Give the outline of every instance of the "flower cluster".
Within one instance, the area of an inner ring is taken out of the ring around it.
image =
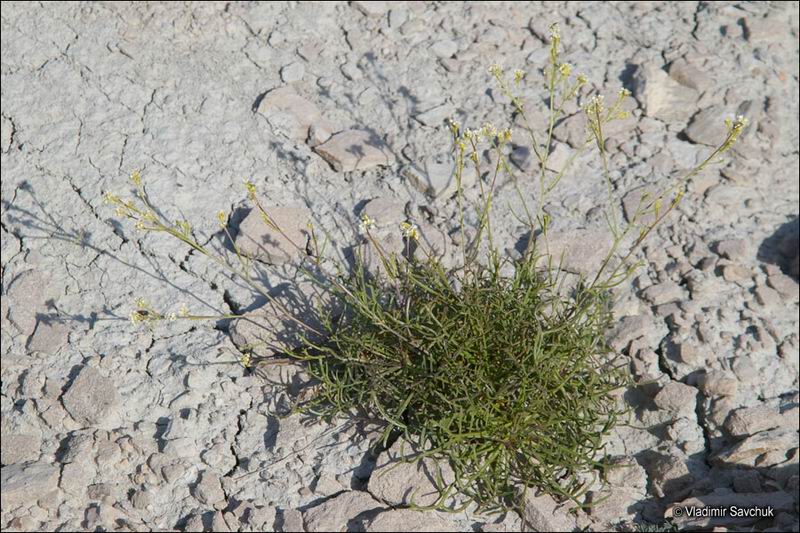
[[[414,224],[408,222],[404,222],[399,225],[404,238],[412,240],[418,240],[419,238],[418,227]]]

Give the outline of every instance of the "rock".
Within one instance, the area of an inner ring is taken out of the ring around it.
[[[678,58],[670,64],[669,71],[669,75],[672,79],[685,86],[698,91],[703,92],[712,85],[713,80],[702,70],[688,61],[684,58]]]
[[[267,264],[280,265],[287,263],[305,254],[309,236],[308,224],[311,218],[305,209],[292,207],[282,207],[266,206],[265,210],[271,221],[277,228],[270,225],[266,222],[258,208],[253,208],[241,222],[235,240],[236,245],[241,253]]]
[[[573,153],[564,143],[555,143],[555,146],[548,156],[546,168],[554,172],[562,172]]]
[[[213,506],[218,502],[225,500],[225,494],[222,488],[219,477],[213,472],[209,470],[205,470],[200,475],[198,482],[192,489],[192,494],[200,503]]]
[[[49,279],[44,273],[38,270],[27,270],[15,277],[11,282],[3,299],[14,303],[9,305],[8,318],[19,330],[23,335],[28,336],[34,332],[37,324],[37,315],[44,312],[45,301],[50,297],[51,293],[49,289]]]
[[[757,433],[721,450],[711,459],[712,463],[722,466],[735,466],[769,468],[790,461],[789,457],[796,456],[798,447],[797,430],[793,428],[777,428]]]
[[[574,517],[567,513],[566,508],[559,506],[555,500],[549,495],[542,493],[534,495],[533,490],[529,489],[525,497],[523,515],[523,530],[544,531],[573,531],[576,527],[576,523]]]
[[[646,116],[657,118],[666,122],[678,122],[687,120],[694,112],[698,96],[696,91],[685,86],[670,78],[668,74],[660,68],[654,65],[640,66],[634,75],[633,86],[633,94],[643,107]]]
[[[376,228],[390,228],[393,230],[397,229],[400,223],[406,220],[405,209],[405,204],[399,201],[389,198],[384,198],[380,197],[371,199],[364,205],[359,214],[368,216],[375,224]]]
[[[751,259],[752,255],[748,241],[745,239],[734,238],[736,239],[730,239],[718,241],[716,244],[716,251],[718,255],[731,260],[739,262]]]
[[[653,322],[653,318],[643,315],[636,315],[632,316],[626,316],[621,318],[610,335],[610,341],[615,350],[621,351],[627,348],[631,341],[648,336],[654,331]]]
[[[442,479],[445,483],[451,483],[454,475],[449,465],[427,458],[420,461],[412,460],[417,454],[409,443],[400,438],[390,449],[382,453],[378,458],[375,469],[369,479],[368,490],[377,499],[382,501],[391,506],[408,505],[428,506],[435,504],[441,495],[437,485],[438,474],[441,473]]]
[[[410,509],[399,509],[381,512],[367,522],[366,531],[371,532],[451,532],[460,531],[456,523],[442,518],[439,514],[428,511],[418,511]]]
[[[706,396],[712,398],[724,396],[735,396],[738,388],[738,381],[732,373],[720,370],[715,370],[705,373],[698,377],[698,387]]]
[[[756,301],[761,305],[770,308],[774,308],[782,305],[783,302],[779,293],[770,287],[764,285],[756,287],[755,292]]]
[[[116,408],[119,402],[117,391],[112,381],[101,375],[94,367],[83,366],[62,398],[63,405],[67,412],[78,422],[89,425],[97,424],[112,413]]]
[[[37,497],[53,490],[57,489],[60,471],[58,467],[52,464],[40,463],[27,463],[4,466],[0,471],[2,482],[0,486],[0,498],[4,513],[23,505],[29,505],[35,503]]]
[[[392,4],[389,2],[375,0],[377,1],[355,1],[351,2],[351,5],[368,17],[373,18],[379,18],[386,14]]]
[[[304,142],[308,141],[313,147],[329,139],[334,129],[333,125],[324,118],[316,105],[296,93],[292,87],[281,87],[268,92],[259,104],[258,113],[266,117],[273,129],[293,140]]]
[[[757,493],[762,492],[762,487],[760,477],[757,471],[751,470],[744,470],[736,473],[733,479],[733,486],[735,491],[741,493]]]
[[[609,468],[606,475],[608,484],[601,491],[590,491],[587,495],[587,503],[594,504],[588,509],[593,519],[609,522],[615,522],[625,518],[632,519],[636,514],[632,507],[646,497],[647,473],[636,461],[633,456],[619,456],[610,459],[610,463],[615,466]]]
[[[665,511],[665,518],[671,518],[681,531],[704,530],[714,528],[730,528],[736,530],[750,526],[766,517],[773,517],[781,512],[790,511],[794,508],[794,500],[791,495],[784,492],[754,493],[715,493],[692,497],[671,506]],[[712,517],[706,516],[689,516],[684,510],[688,508],[700,509],[705,508],[725,508],[730,510],[733,506],[739,509],[761,509],[765,511],[770,507],[774,514],[755,516],[746,516],[750,513],[738,513],[728,512],[721,516]],[[676,514],[676,508],[681,508],[681,512]]]
[[[315,151],[321,156],[338,172],[348,172],[358,170],[364,170],[378,166],[387,166],[394,163],[395,157],[377,134],[367,130],[354,129],[337,133],[324,143],[316,147]]]
[[[380,509],[381,505],[366,492],[348,491],[326,500],[322,503],[303,512],[303,519],[306,531],[312,532],[321,531],[349,531],[348,522],[360,514],[368,511]]]
[[[434,42],[429,49],[437,58],[450,58],[458,52],[458,44],[454,41],[450,39],[445,39]]]
[[[282,531],[289,532],[305,532],[302,513],[300,511],[293,509],[284,509],[282,513],[283,515],[283,526]]]
[[[29,339],[27,345],[28,353],[55,354],[61,347],[67,344],[70,330],[69,326],[64,322],[56,320],[42,320],[40,319],[36,326],[35,330]]]
[[[294,83],[302,80],[305,73],[305,68],[301,62],[293,62],[282,67],[280,73],[282,81],[286,83]]]
[[[659,454],[650,461],[646,467],[652,487],[652,491],[657,497],[661,498],[668,496],[672,498],[680,497],[680,494],[694,483],[694,478],[688,469],[687,462],[688,458],[681,452],[677,450],[668,454]]]
[[[725,118],[731,118],[731,114],[726,112],[725,106],[714,106],[705,109],[696,114],[692,119],[689,125],[684,131],[687,137],[693,142],[710,146],[718,146],[724,141],[727,135],[727,128],[725,124]]]
[[[768,276],[767,280],[767,284],[778,292],[785,298],[791,301],[797,301],[800,296],[800,286],[796,280],[791,277],[781,273],[773,273]]]
[[[0,464],[7,465],[22,463],[36,460],[40,457],[41,443],[41,437],[34,435],[6,433],[4,430],[0,439]]]
[[[424,125],[434,127],[442,125],[446,120],[451,118],[455,113],[456,109],[452,104],[446,103],[429,109],[423,112],[413,115],[415,119]]]
[[[134,508],[139,509],[146,509],[153,501],[153,497],[151,491],[144,489],[139,489],[134,492],[131,496],[131,502]]]
[[[732,412],[728,417],[725,423],[725,428],[733,437],[744,437],[749,435],[753,435],[761,431],[777,427],[781,427],[783,423],[783,419],[778,411],[765,405],[751,407],[738,409]]]
[[[751,279],[752,275],[752,271],[747,267],[735,264],[727,265],[722,267],[722,275],[725,280],[731,282],[744,282]]]
[[[543,254],[541,260],[543,265],[547,257],[546,252],[550,254],[553,268],[557,268],[560,262],[562,270],[586,276],[594,275],[600,267],[611,247],[612,237],[608,231],[595,229],[577,229],[573,230],[550,230],[547,235],[548,245],[540,244],[537,248],[538,253]]]
[[[574,149],[580,148],[586,141],[589,134],[587,131],[586,119],[583,113],[576,113],[559,121],[554,128],[553,135],[556,139],[567,144]],[[533,159],[536,160],[535,153]]]
[[[403,174],[417,190],[433,198],[447,198],[457,193],[456,162],[450,153],[443,153],[438,155],[426,157],[423,164],[424,171],[412,166],[408,166],[403,169]],[[473,173],[466,170],[462,176],[462,189],[466,189],[475,182]]]
[[[667,410],[679,416],[694,416],[697,398],[697,390],[693,387],[677,381],[669,381],[653,399],[657,407]]]
[[[685,297],[685,292],[683,288],[673,281],[666,281],[649,287],[643,291],[642,295],[646,301],[655,306],[659,306],[671,302],[682,301]]]

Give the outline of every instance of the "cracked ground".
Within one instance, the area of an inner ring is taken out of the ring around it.
[[[796,3],[686,2],[423,3],[419,2],[231,3],[2,3],[2,518],[3,530],[520,530],[522,517],[413,512],[404,495],[427,481],[411,471],[380,484],[375,476],[391,458],[390,450],[369,448],[380,429],[350,418],[328,424],[286,414],[299,370],[284,364],[256,374],[242,367],[230,320],[163,322],[148,330],[127,320],[139,297],[168,314],[185,306],[197,315],[255,312],[265,300],[208,259],[162,234],[139,232],[102,201],[106,193],[131,196],[130,173],[140,168],[148,193],[169,220],[187,220],[200,244],[221,251],[226,245],[215,214],[222,210],[235,233],[250,207],[241,180],[252,180],[267,205],[302,208],[341,253],[356,239],[358,216],[366,201],[379,197],[400,214],[450,238],[457,220],[446,168],[451,142],[445,119],[455,116],[463,125],[509,125],[510,105],[492,84],[486,67],[494,63],[527,71],[522,95],[539,106],[550,22],[560,21],[566,60],[591,80],[586,94],[631,89],[630,116],[608,135],[614,192],[621,210],[629,194],[669,179],[707,157],[727,116],[746,115],[750,125],[726,159],[692,178],[685,200],[639,253],[646,264],[619,293],[613,341],[642,385],[624,394],[635,419],[609,436],[607,452],[634,466],[587,497],[610,496],[587,513],[569,514],[540,499],[530,501],[524,517],[538,529],[630,527],[631,522],[662,523],[676,505],[774,506],[773,518],[679,523],[683,526],[798,530],[798,9]],[[597,157],[581,157],[550,198],[549,209],[566,244],[604,230],[597,208],[606,196]],[[553,157],[574,146],[586,127],[576,106],[556,125]],[[328,136],[369,131],[359,159],[323,155]],[[508,210],[499,209],[496,224],[500,246],[511,254],[525,231]],[[295,280],[291,265],[264,269],[259,279],[272,295]],[[497,205],[515,206],[514,187],[499,183]],[[525,152],[516,148],[510,160],[524,170]],[[465,194],[477,197],[478,183],[469,183]]]

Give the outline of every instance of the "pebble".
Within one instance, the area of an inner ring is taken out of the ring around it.
[[[91,367],[83,366],[62,398],[63,405],[67,412],[78,422],[92,425],[101,422],[115,411],[119,403],[119,397],[112,380],[102,375],[95,369]]]
[[[349,172],[357,170],[364,170],[380,166],[387,166],[393,164],[395,160],[395,156],[376,133],[366,130],[348,130],[336,134],[324,143],[316,147],[315,151],[320,155],[338,172]]]

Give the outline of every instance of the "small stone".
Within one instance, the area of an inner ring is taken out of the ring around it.
[[[225,520],[224,514],[218,509],[214,514],[212,518],[211,530],[215,532],[227,532],[231,531],[231,530]]]
[[[351,2],[352,6],[365,15],[370,18],[379,18],[386,14],[390,7],[391,2],[377,1],[355,1]]]
[[[555,143],[555,146],[548,156],[547,163],[547,168],[554,172],[562,172],[573,153],[564,143]]]
[[[567,144],[574,149],[576,149],[584,145],[587,137],[587,132],[586,119],[583,113],[577,113],[561,120],[555,127],[553,131],[553,136],[558,140]]]
[[[300,511],[293,509],[285,509],[283,512],[283,526],[282,530],[286,532],[305,532],[302,513]]]
[[[37,270],[28,270],[18,275],[11,281],[6,293],[2,299],[4,303],[15,302],[8,306],[8,319],[26,336],[32,335],[37,324],[37,317],[39,313],[45,313],[44,305],[50,294],[49,289],[49,281],[46,275]]]
[[[722,240],[716,243],[716,252],[721,256],[730,260],[740,262],[744,260],[750,259],[751,254],[749,245],[747,240],[743,239],[728,239],[726,240]]]
[[[647,468],[653,492],[657,497],[662,498],[668,494],[673,498],[689,487],[694,483],[694,478],[690,472],[687,463],[687,458],[682,452],[676,451],[667,455],[661,454],[651,460]]]
[[[566,508],[560,507],[552,497],[543,493],[534,496],[533,490],[529,490],[524,501],[523,520],[523,530],[544,531],[573,531],[576,527],[575,519],[568,513]]]
[[[639,66],[634,76],[633,92],[636,98],[642,105],[646,116],[660,119],[668,122],[685,121],[692,115],[696,107],[697,97],[697,92],[679,83],[673,79],[663,70],[657,66],[649,65]]]
[[[343,531],[348,530],[348,521],[362,513],[372,510],[380,509],[381,505],[366,492],[348,491],[326,500],[322,503],[303,512],[303,518],[306,532],[327,531]]]
[[[135,491],[131,497],[131,501],[134,508],[139,509],[144,509],[152,504],[152,494],[149,490],[140,489]]]
[[[714,370],[702,375],[698,377],[698,388],[708,397],[735,396],[738,388],[738,381],[734,375],[728,372],[719,370]]]
[[[28,340],[27,347],[29,353],[54,354],[63,346],[67,344],[70,330],[69,326],[64,322],[56,320],[48,320],[40,319],[37,324],[34,332]]]
[[[669,381],[654,398],[654,403],[661,409],[667,410],[678,415],[689,416],[693,415],[696,407],[696,402],[697,390],[693,387],[677,381]]]
[[[306,247],[309,233],[307,225],[310,219],[308,212],[303,208],[266,206],[265,210],[271,221],[278,229],[267,224],[258,208],[253,208],[245,218],[241,221],[235,241],[237,247],[243,254],[267,264],[280,265],[290,262],[306,253]]]
[[[62,398],[63,406],[71,416],[78,422],[93,425],[100,422],[114,411],[119,402],[117,391],[112,381],[102,375],[92,367],[84,366],[74,380]]]
[[[291,87],[281,87],[268,92],[259,104],[258,113],[266,117],[271,126],[277,131],[296,141],[307,142],[313,146],[328,140],[333,132],[334,126],[322,116],[322,114],[315,104],[300,95]]]
[[[648,184],[631,190],[624,195],[623,200],[623,208],[627,222],[632,222],[636,216],[636,224],[647,225],[652,224],[655,220],[655,216],[652,209],[647,210],[651,202],[655,200],[657,193],[656,189]]]
[[[727,135],[727,128],[725,124],[725,118],[731,118],[732,114],[726,111],[725,107],[721,106],[712,106],[697,113],[692,119],[689,125],[684,132],[689,139],[695,143],[711,146],[718,146],[724,141]]]
[[[627,348],[631,341],[647,336],[653,332],[652,318],[643,315],[623,316],[610,335],[611,342],[614,349],[621,350]]]
[[[733,437],[743,437],[756,434],[758,432],[782,426],[783,419],[778,411],[765,405],[751,407],[738,409],[732,412],[728,417],[725,423],[725,428]]]
[[[305,73],[305,68],[302,63],[298,62],[293,62],[281,68],[280,75],[281,73],[281,79],[286,83],[293,83],[301,81]]]
[[[378,135],[370,131],[357,129],[344,131],[336,134],[326,142],[316,147],[315,151],[321,156],[338,172],[347,172],[372,168],[378,166],[387,166],[395,162],[395,157]]]
[[[666,281],[647,288],[642,293],[643,297],[650,303],[655,306],[659,306],[671,302],[682,301],[685,297],[685,293],[683,288],[673,281]]]
[[[53,464],[39,463],[10,464],[0,469],[2,480],[0,484],[0,498],[4,513],[22,505],[33,503],[38,495],[44,494],[52,490],[57,489],[60,472],[59,468]]]
[[[455,41],[448,39],[443,39],[432,44],[429,49],[434,55],[440,58],[450,58],[458,52],[458,45]]]
[[[691,63],[684,58],[679,58],[672,62],[669,69],[669,76],[680,84],[695,90],[702,92],[709,88],[714,81],[702,70]]]
[[[797,439],[797,430],[793,428],[777,428],[760,432],[750,436],[739,442],[720,450],[712,459],[712,463],[722,466],[732,466],[770,468],[791,461],[792,455],[796,455],[798,446]]]
[[[220,481],[219,477],[208,469],[200,474],[200,478],[192,490],[192,495],[201,503],[212,506],[218,502],[224,501],[225,497]]]
[[[10,434],[3,431],[0,440],[0,463],[3,465],[8,465],[38,460],[40,455],[41,443],[41,438],[35,435],[15,434]]]
[[[406,219],[404,203],[390,198],[373,198],[364,205],[360,212],[361,216],[365,215],[374,221],[376,227],[397,229],[400,223]]]
[[[539,250],[548,250],[555,268],[561,263],[561,268],[565,271],[586,276],[595,273],[602,263],[612,244],[612,237],[607,231],[595,229],[577,229],[573,230],[552,230],[548,232],[548,249],[540,244]],[[547,261],[547,255],[542,255],[542,262]]]
[[[410,509],[397,509],[379,513],[367,523],[366,532],[454,532],[460,530],[455,522],[442,518],[439,514],[428,511],[424,512]]]
[[[767,277],[767,284],[774,289],[784,297],[792,301],[797,301],[800,296],[800,285],[791,277],[781,273],[773,273]]]
[[[443,153],[427,157],[424,161],[424,171],[412,166],[408,166],[403,169],[403,174],[417,190],[433,198],[448,198],[457,192],[456,171],[456,162],[450,153]],[[474,181],[466,176],[461,186],[466,190]]]
[[[441,495],[436,484],[438,477],[436,473],[440,473],[445,483],[451,482],[453,473],[449,466],[427,458],[419,461],[412,461],[416,454],[411,445],[403,439],[399,439],[390,449],[382,453],[378,458],[375,469],[369,479],[368,491],[376,498],[391,506],[410,505],[426,506],[435,503]]]
[[[736,282],[749,280],[752,276],[752,272],[749,268],[735,264],[725,265],[722,269],[723,278],[727,281],[732,282]]]

